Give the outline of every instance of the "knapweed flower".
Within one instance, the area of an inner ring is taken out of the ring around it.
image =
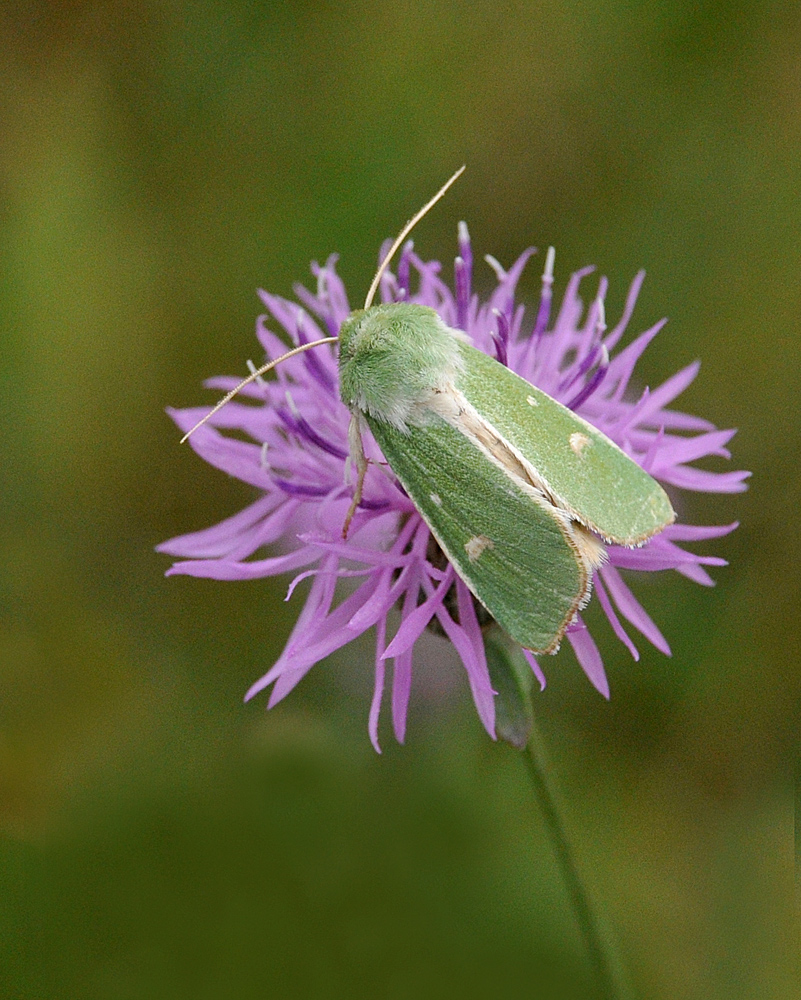
[[[342,530],[353,492],[347,435],[350,413],[339,397],[336,348],[328,344],[293,357],[275,369],[275,379],[254,381],[241,391],[251,401],[232,400],[191,436],[192,448],[210,464],[256,487],[262,494],[252,505],[219,525],[165,542],[158,550],[185,558],[167,572],[224,580],[243,580],[294,572],[287,599],[306,578],[311,580],[306,601],[280,659],[246,692],[249,699],[272,684],[269,708],[286,696],[316,663],[375,626],[375,688],[369,716],[369,736],[378,750],[378,720],[385,687],[387,661],[392,661],[391,713],[396,738],[403,743],[412,679],[413,648],[425,629],[435,625],[454,645],[464,665],[479,717],[490,735],[495,736],[495,707],[482,636],[482,611],[434,541],[427,526],[366,432],[365,445],[371,464],[347,539]],[[400,254],[396,273],[386,271],[380,283],[383,302],[409,301],[433,307],[448,326],[463,330],[478,347],[595,425],[668,489],[734,493],[744,489],[745,472],[718,473],[694,468],[690,463],[709,454],[730,458],[726,445],[735,432],[667,407],[698,374],[698,362],[679,371],[655,390],[631,396],[630,385],[636,362],[666,321],[660,321],[617,352],[645,275],[640,271],[630,288],[621,319],[607,332],[603,306],[607,283],[603,277],[586,313],[578,290],[593,267],[572,274],[556,317],[552,319],[553,250],[548,251],[537,315],[527,322],[524,306],[515,302],[516,284],[534,250],[526,250],[508,271],[489,256],[498,284],[485,303],[472,293],[472,252],[466,225],[460,224],[454,291],[440,279],[441,264],[420,259],[409,242]],[[737,525],[703,527],[674,523],[639,549],[608,545],[606,562],[594,575],[594,592],[615,635],[637,660],[639,655],[623,621],[669,656],[668,643],[622,578],[620,570],[675,570],[703,586],[713,583],[704,566],[725,564],[721,558],[695,555],[678,544],[723,536]],[[258,318],[256,334],[269,359],[281,356],[288,346],[269,325],[273,321],[296,346],[337,333],[352,311],[333,256],[321,267],[315,263],[316,293],[296,285],[297,303],[260,291],[268,313]],[[599,649],[579,615],[565,633],[591,683],[606,697],[610,694]],[[183,409],[169,412],[183,432],[192,428],[208,409]],[[238,380],[214,377],[206,385],[228,392]],[[527,658],[542,688],[546,684],[541,664],[526,650]],[[388,617],[395,608],[397,620],[391,638]],[[279,554],[263,555],[267,546],[277,546]],[[224,434],[235,430],[253,443]]]

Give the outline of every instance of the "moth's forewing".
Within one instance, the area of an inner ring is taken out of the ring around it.
[[[512,638],[534,652],[552,652],[588,591],[588,570],[575,550],[575,542],[559,511],[533,498],[459,432],[432,413],[424,425],[404,433],[381,421],[365,418],[390,465],[451,562],[468,587]]]
[[[609,541],[625,545],[640,544],[672,522],[675,516],[668,497],[658,483],[606,436],[574,413],[484,353],[466,344],[459,344],[465,363],[455,385],[479,413],[532,467],[560,505],[583,523]]]

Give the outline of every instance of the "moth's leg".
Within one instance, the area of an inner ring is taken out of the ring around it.
[[[360,418],[358,414],[352,412],[348,429],[348,440],[350,457],[357,470],[357,478],[353,498],[345,519],[341,536],[346,539],[351,521],[362,498],[364,481],[368,465],[364,450],[361,434]]]

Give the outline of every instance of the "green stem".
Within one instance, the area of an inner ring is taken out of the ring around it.
[[[540,739],[536,726],[533,725],[524,758],[551,840],[555,855],[579,925],[602,996],[607,1000],[619,1000],[621,993],[613,972],[613,963],[608,953],[598,917],[593,908],[587,889],[582,880],[561,818]]]
[[[490,678],[496,693],[496,731],[498,738],[521,750],[526,749],[525,760],[552,843],[557,860],[587,948],[601,996],[606,1000],[621,1000],[622,992],[608,946],[580,875],[561,819],[556,797],[549,775],[550,771],[535,724],[531,693],[534,677],[518,646],[496,626],[484,632],[484,641]]]

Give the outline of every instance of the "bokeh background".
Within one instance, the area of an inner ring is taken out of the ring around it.
[[[637,268],[649,271],[630,331],[670,315],[639,371],[652,386],[697,357],[704,365],[679,405],[738,431],[731,466],[755,471],[748,494],[686,497],[685,519],[695,523],[743,522],[739,531],[704,548],[731,561],[709,591],[672,574],[635,582],[636,590],[674,647],[671,660],[643,644],[636,664],[606,630],[601,642],[613,693],[608,704],[588,685],[567,648],[546,664],[551,684],[535,703],[582,868],[612,927],[633,996],[695,1000],[783,998],[793,994],[792,783],[798,700],[799,235],[801,231],[799,6],[769,0],[493,3],[171,2],[9,0],[0,7],[0,274],[2,553],[0,560],[0,996],[9,998],[432,997],[503,995],[592,998],[588,964],[517,752],[491,743],[479,725],[459,668],[432,639],[439,666],[418,680],[405,748],[384,729],[384,755],[375,755],[366,736],[371,667],[362,648],[320,666],[272,713],[240,696],[277,656],[300,604],[283,604],[286,580],[233,584],[165,577],[157,542],[229,516],[252,498],[250,489],[215,472],[179,443],[163,407],[214,401],[202,378],[242,372],[253,355],[258,285],[287,296],[313,260],[338,250],[353,303],[365,294],[380,245],[464,161],[469,171],[415,235],[419,252],[451,263],[458,219],[468,220],[476,251],[510,262],[526,245],[557,246],[557,292],[573,269],[592,262],[611,280],[607,314],[614,320]],[[533,302],[538,288],[536,262],[520,286]],[[477,267],[478,289],[492,287],[491,272]]]

